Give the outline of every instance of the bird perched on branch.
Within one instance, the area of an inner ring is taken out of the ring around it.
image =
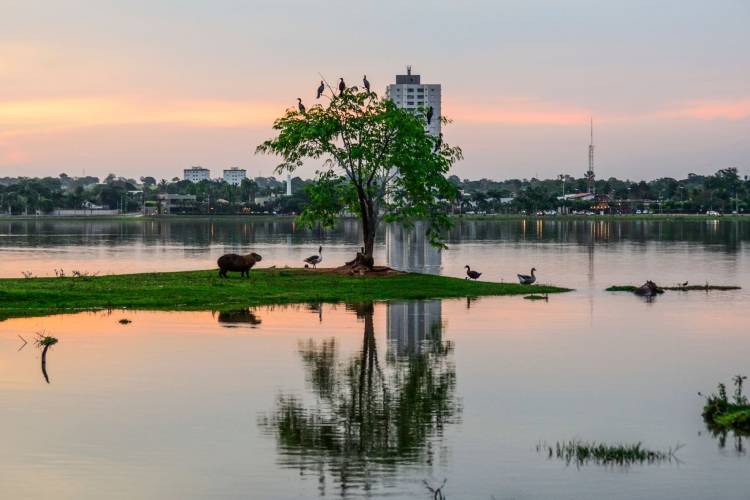
[[[323,81],[321,81],[319,86],[317,89],[317,94],[316,99],[319,99],[323,93],[325,89],[325,86]]]
[[[430,106],[427,110],[426,114],[426,118],[428,125],[431,124],[431,121],[433,117],[434,110],[432,106]]]
[[[302,102],[301,98],[298,97],[298,108],[300,113],[305,113],[306,109]]]
[[[340,80],[338,87],[340,92],[340,96],[346,89],[346,85],[344,81],[343,77],[341,77]]]
[[[367,78],[365,74],[363,77],[363,84],[367,92],[370,92],[370,83]]]

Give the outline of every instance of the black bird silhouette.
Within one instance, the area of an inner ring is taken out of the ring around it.
[[[363,83],[365,88],[367,92],[370,92],[370,83],[367,78],[365,74],[363,77]]]
[[[325,82],[321,81],[319,86],[317,90],[317,94],[316,99],[319,99],[323,93],[325,89],[324,83]]]
[[[346,87],[346,85],[343,78],[340,78],[340,81],[338,87],[341,95],[345,91]]]
[[[298,108],[300,113],[305,113],[306,109],[302,102],[301,98],[298,97]]]
[[[441,148],[443,136],[442,132],[440,132],[435,144],[434,151],[435,152],[439,151],[440,147]]]
[[[431,124],[431,121],[433,117],[433,113],[434,111],[432,106],[430,106],[427,111],[426,113],[426,117],[428,125]]]
[[[475,271],[470,269],[470,266],[466,265],[465,267],[467,271],[466,272],[467,277],[465,279],[477,280],[481,275],[482,273]]]

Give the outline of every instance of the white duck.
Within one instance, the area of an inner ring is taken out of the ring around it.
[[[321,263],[322,261],[322,246],[320,246],[318,251],[318,255],[313,255],[303,260],[308,264],[310,264],[315,268],[317,264]]]
[[[535,273],[536,269],[532,267],[531,271],[531,275],[525,275],[519,274],[517,275],[519,280],[520,284],[529,285],[535,283],[536,279]]]

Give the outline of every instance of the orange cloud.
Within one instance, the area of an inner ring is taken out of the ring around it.
[[[685,104],[684,106],[676,109],[667,110],[656,114],[657,117],[680,118],[688,118],[704,120],[714,120],[719,119],[738,120],[750,118],[750,97],[745,99],[729,100],[713,100],[697,101]]]
[[[203,127],[233,127],[253,125],[270,125],[274,119],[282,114],[284,106],[277,103],[242,101],[196,100],[168,100],[152,101],[139,99],[110,97],[106,98],[64,98],[34,99],[0,102],[0,126],[13,135],[44,130],[113,125],[162,124]]]

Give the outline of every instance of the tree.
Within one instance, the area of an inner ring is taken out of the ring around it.
[[[379,97],[375,94],[352,86],[339,94],[330,89],[329,105],[316,105],[305,111],[291,109],[272,126],[279,134],[257,146],[256,153],[279,155],[283,160],[276,168],[276,173],[293,172],[307,160],[323,160],[313,182],[306,187],[310,202],[301,215],[301,223],[310,226],[318,222],[331,227],[343,208],[359,216],[363,229],[364,250],[352,264],[372,268],[374,243],[377,228],[382,221],[398,221],[408,226],[418,219],[428,220],[428,235],[432,244],[443,245],[439,234],[450,225],[447,212],[441,204],[454,198],[457,190],[445,177],[451,166],[462,157],[460,148],[450,146],[425,131],[426,119],[422,110],[409,111],[398,108],[391,100]]]

